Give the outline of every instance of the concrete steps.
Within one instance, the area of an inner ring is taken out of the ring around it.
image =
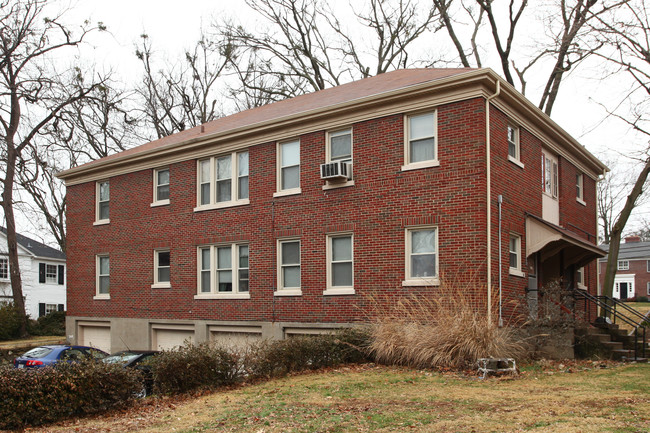
[[[635,339],[634,335],[628,335],[627,331],[620,329],[618,325],[614,324],[595,323],[595,324],[575,329],[576,343],[576,352],[580,355],[587,357],[593,356],[623,361],[647,362],[647,357],[650,353],[650,344],[647,342],[637,341],[638,355],[635,359]],[[641,358],[643,344],[646,344],[646,357]]]

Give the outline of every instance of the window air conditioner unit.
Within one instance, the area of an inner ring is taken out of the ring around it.
[[[320,165],[321,179],[334,180],[339,179],[343,179],[347,180],[351,179],[352,175],[352,164],[348,162],[338,161],[333,161],[333,162],[322,164]]]

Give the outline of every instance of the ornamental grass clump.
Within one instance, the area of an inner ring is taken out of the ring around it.
[[[439,368],[464,369],[473,368],[479,358],[488,358],[519,357],[525,353],[525,346],[518,337],[516,330],[510,327],[498,327],[498,320],[489,321],[484,306],[478,306],[462,295],[441,295],[434,298],[414,298],[401,301],[392,307],[378,312],[370,330],[369,351],[378,363],[405,365],[416,368]],[[449,290],[442,290],[443,293],[454,293]]]

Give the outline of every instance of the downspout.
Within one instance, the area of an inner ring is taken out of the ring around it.
[[[488,324],[492,323],[492,295],[491,256],[491,160],[490,155],[491,151],[490,142],[490,101],[495,98],[500,94],[500,81],[497,77],[496,86],[496,90],[494,94],[486,98],[486,162],[487,166],[486,170],[487,184],[487,265],[487,306]]]
[[[499,266],[498,277],[499,283],[498,282],[499,291],[499,315],[498,326],[501,327],[503,326],[502,313],[502,260],[503,256],[502,251],[502,203],[503,199],[502,195],[498,195],[498,210],[499,214],[498,219],[498,240],[499,260],[498,258]]]

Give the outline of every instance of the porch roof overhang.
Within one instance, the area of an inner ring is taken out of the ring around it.
[[[570,231],[533,215],[526,215],[526,258],[535,253],[539,253],[542,262],[555,255],[563,251],[563,262],[565,268],[571,265],[578,267],[584,266],[593,260],[604,256],[608,253]]]

